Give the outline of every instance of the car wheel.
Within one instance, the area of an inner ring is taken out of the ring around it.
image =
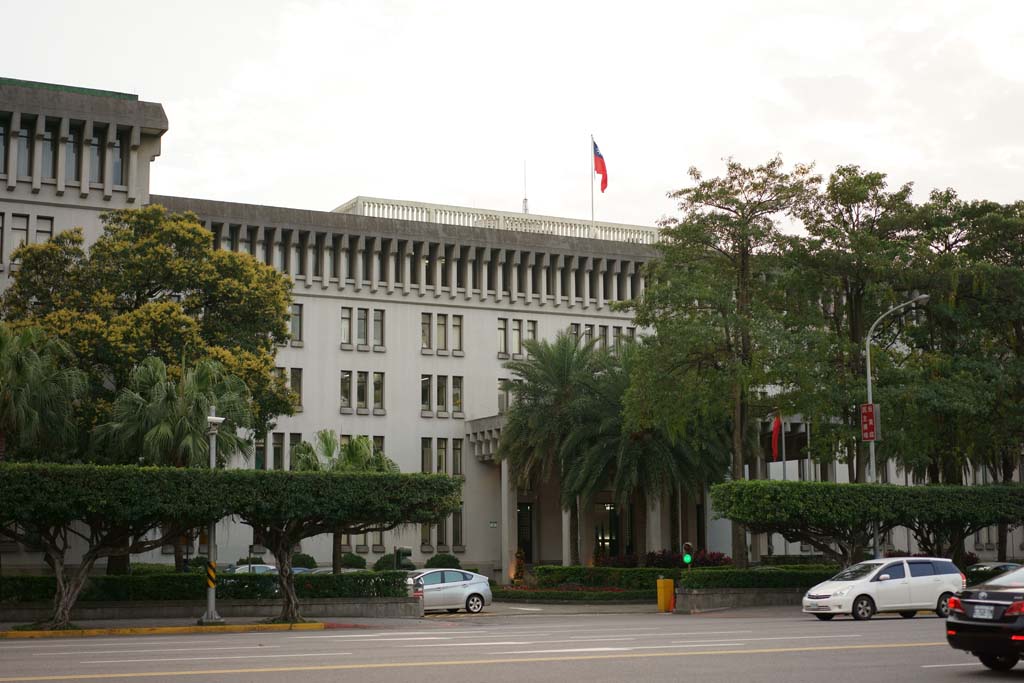
[[[832,620],[835,615],[833,614],[815,614],[814,616],[818,619],[823,621],[827,621]]]
[[[1017,655],[1002,655],[980,654],[978,657],[982,664],[991,670],[1000,671],[1007,671],[1011,669],[1018,663],[1019,659]]]
[[[466,609],[468,613],[475,614],[481,612],[484,606],[484,600],[480,595],[474,594],[469,596],[466,603]]]
[[[446,610],[448,611],[447,612],[451,614],[457,613],[459,611],[458,608],[450,608]]]
[[[855,620],[869,620],[875,613],[875,605],[872,599],[868,596],[862,595],[855,600],[852,607],[852,615]]]
[[[916,617],[916,611],[902,611],[898,613],[902,618],[906,619],[910,619]]]
[[[943,593],[939,599],[934,613],[941,618],[947,618],[949,613],[948,604],[949,599],[953,595],[950,593]]]

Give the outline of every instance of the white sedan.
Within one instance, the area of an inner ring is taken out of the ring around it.
[[[487,577],[467,571],[452,569],[433,569],[411,572],[407,580],[412,590],[413,597],[422,597],[424,610],[447,609],[451,614],[461,609],[473,614],[481,612],[484,607],[492,603],[492,594]]]

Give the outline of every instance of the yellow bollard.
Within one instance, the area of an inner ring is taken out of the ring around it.
[[[674,580],[659,578],[657,581],[657,593],[658,611],[666,613],[672,611],[672,600],[674,589]]]

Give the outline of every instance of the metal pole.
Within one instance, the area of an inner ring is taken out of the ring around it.
[[[224,623],[216,609],[216,576],[217,562],[216,527],[217,521],[209,523],[208,532],[208,563],[206,568],[207,580],[207,606],[205,614],[200,618],[200,624],[219,624]],[[218,426],[225,418],[217,418],[215,406],[211,406],[208,421],[209,428],[208,432],[209,442],[209,461],[211,470],[216,470],[216,438]]]
[[[593,187],[594,183],[595,166],[594,143],[593,135],[591,135],[590,160],[590,183],[591,205],[591,237],[593,236],[594,222],[595,220],[594,215],[594,191]]]
[[[780,435],[782,444],[781,453],[782,451],[782,463],[783,481],[787,481],[787,474],[786,470],[787,466],[786,461],[786,446],[785,442],[787,429],[785,420],[783,421]],[[786,536],[779,534],[783,542],[783,551],[782,555],[785,557],[788,552],[788,542],[785,537]]]

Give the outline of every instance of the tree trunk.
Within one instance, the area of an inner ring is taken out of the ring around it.
[[[274,553],[278,563],[278,580],[282,601],[281,613],[274,621],[278,623],[299,623],[304,621],[300,614],[298,600],[294,585],[294,575],[292,569],[293,544],[287,540],[283,540],[275,546]]]
[[[121,555],[112,555],[107,558],[106,575],[127,575],[131,574],[130,555],[126,553]]]
[[[733,388],[733,397],[734,407],[732,433],[732,442],[733,450],[731,468],[732,479],[736,481],[744,480],[743,436],[744,416],[744,404],[742,386],[737,382]],[[732,555],[735,567],[742,570],[748,566],[746,534],[745,527],[734,522],[731,525],[731,537]]]
[[[47,557],[47,562],[55,572],[56,585],[52,613],[49,620],[39,626],[44,630],[63,630],[71,627],[71,611],[75,604],[89,574],[95,562],[94,558],[86,556],[74,573],[68,576],[66,566],[63,558]]]
[[[580,553],[580,527],[579,502],[577,498],[572,505],[570,509],[570,561],[573,566],[581,566]]]
[[[1004,562],[1007,560],[1008,552],[1008,539],[1009,527],[1006,522],[1000,522],[998,526],[997,553],[997,560]],[[1004,449],[1001,455],[1001,475],[1002,482],[1007,484],[1012,483],[1015,467],[1014,458],[1011,456],[1009,451]]]
[[[337,574],[341,573],[342,563],[342,542],[344,538],[344,527],[336,527],[332,535],[332,573]]]

